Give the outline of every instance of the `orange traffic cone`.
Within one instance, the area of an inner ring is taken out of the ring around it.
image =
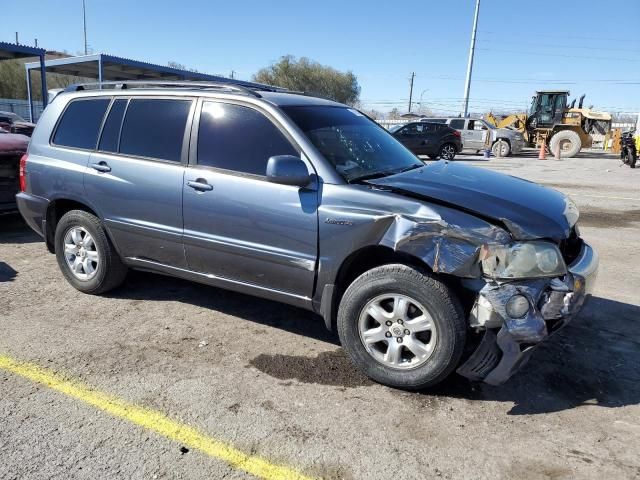
[[[538,159],[541,160],[546,160],[546,138],[543,138],[540,149]]]

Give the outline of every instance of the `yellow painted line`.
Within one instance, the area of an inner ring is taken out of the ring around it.
[[[113,416],[155,432],[169,439],[223,461],[236,469],[241,470],[260,478],[268,480],[284,479],[289,480],[307,480],[313,478],[304,475],[292,468],[272,463],[263,458],[247,454],[225,442],[206,435],[194,428],[171,419],[161,412],[142,407],[94,389],[77,381],[67,379],[52,371],[34,364],[13,359],[8,356],[0,354],[0,369],[43,385],[97,408]]]

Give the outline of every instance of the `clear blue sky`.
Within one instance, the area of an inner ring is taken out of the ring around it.
[[[386,111],[395,106],[406,111],[410,72],[416,72],[413,97],[434,110],[458,110],[461,103],[474,6],[474,0],[404,1],[325,0],[310,2],[299,1],[117,0],[87,0],[88,41],[92,50],[162,64],[172,60],[207,73],[227,74],[234,69],[238,78],[249,79],[254,72],[285,54],[308,57],[341,70],[353,70],[362,86],[362,106]],[[482,112],[490,108],[524,108],[535,89],[567,88],[575,97],[587,92],[586,104],[610,111],[640,112],[640,0],[616,0],[608,2],[569,0],[482,0],[471,99],[472,110]],[[13,41],[17,29],[22,43],[31,44],[36,36],[41,47],[78,53],[83,49],[81,0],[16,0],[3,2],[0,40]]]

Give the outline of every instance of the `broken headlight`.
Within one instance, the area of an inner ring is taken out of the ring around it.
[[[486,276],[497,279],[513,279],[560,276],[566,274],[566,266],[559,250],[553,243],[542,241],[532,241],[528,242],[516,243],[508,245],[484,245],[481,250],[480,257],[483,271]]]

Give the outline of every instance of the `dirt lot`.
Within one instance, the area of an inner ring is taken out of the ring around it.
[[[594,296],[576,320],[535,353],[527,367],[503,387],[474,385],[455,377],[436,390],[419,394],[394,390],[372,383],[355,371],[319,318],[295,308],[147,273],[131,273],[124,287],[102,298],[79,294],[64,281],[55,260],[18,217],[0,217],[0,354],[43,366],[125,400],[154,409],[241,450],[318,477],[356,479],[495,478],[561,479],[640,478],[640,260],[640,171],[621,167],[615,157],[586,152],[579,159],[538,161],[531,151],[526,157],[484,160],[478,156],[462,156],[459,160],[540,182],[568,193],[581,208],[581,233],[600,251],[601,270]],[[245,472],[148,430],[112,416],[78,400],[0,369],[0,478],[249,478]]]

